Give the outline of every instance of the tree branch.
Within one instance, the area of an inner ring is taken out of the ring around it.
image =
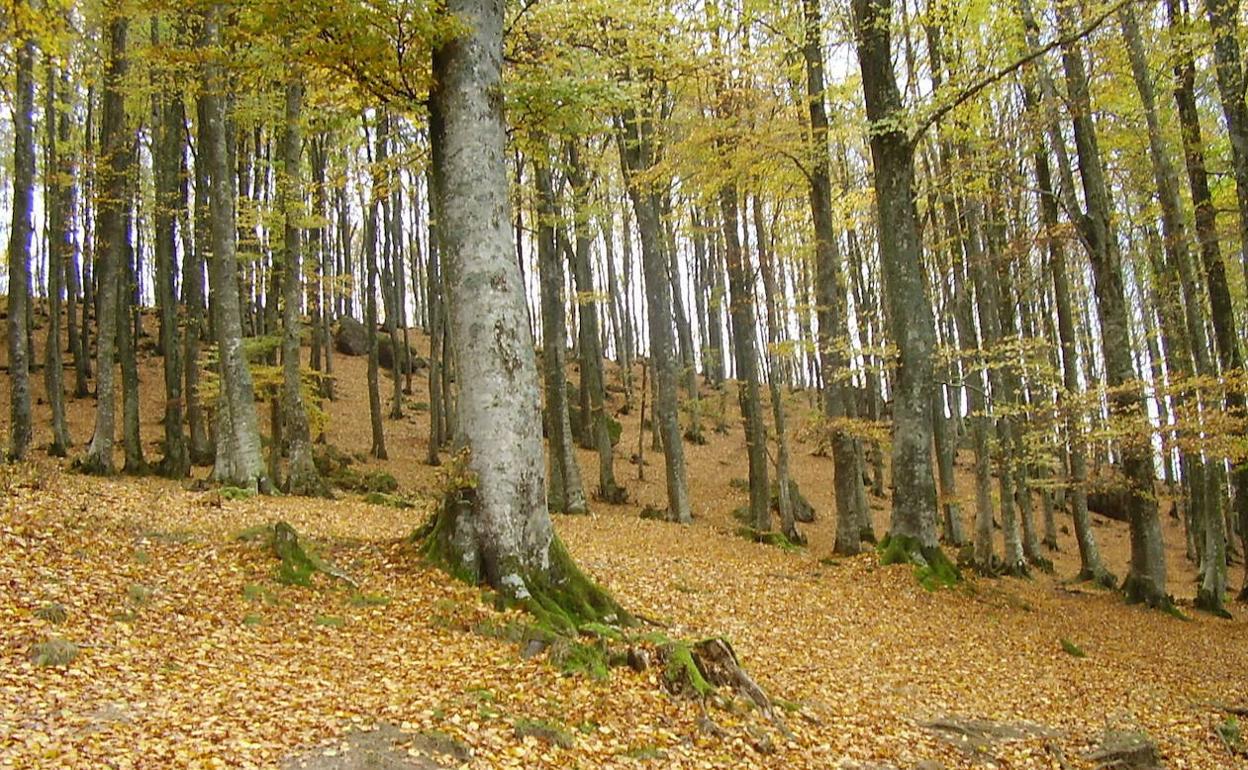
[[[924,117],[920,120],[910,134],[911,142],[916,141],[929,128],[954,109],[965,103],[985,89],[999,82],[1025,66],[1053,50],[1086,37],[1096,30],[1111,16],[1135,0],[1119,0],[1082,27],[1029,52],[1018,59],[1003,67],[986,75],[959,92],[949,101],[935,107]]]

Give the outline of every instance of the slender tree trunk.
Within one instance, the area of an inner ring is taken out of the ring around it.
[[[442,388],[443,364],[441,352],[446,331],[446,318],[444,284],[440,269],[441,244],[440,240],[439,215],[436,208],[438,198],[434,193],[438,186],[434,176],[445,161],[440,156],[441,144],[431,142],[432,161],[426,172],[429,213],[428,221],[427,298],[426,303],[429,321],[430,341],[429,371],[430,417],[430,436],[427,449],[426,463],[433,466],[441,465],[439,452],[446,442],[444,411],[446,407]],[[436,111],[430,110],[430,133],[441,133],[440,116]]]
[[[152,100],[153,132],[155,141],[152,151],[156,193],[154,214],[155,228],[156,289],[160,314],[160,340],[162,348],[165,394],[163,455],[159,468],[161,474],[171,478],[184,478],[190,470],[190,453],[183,427],[183,350],[177,322],[178,301],[175,284],[176,222],[180,204],[179,179],[184,148],[185,117],[180,94],[155,91]],[[154,47],[159,48],[159,17],[152,17],[152,42]]]
[[[139,250],[130,242],[129,233],[139,231],[134,225],[137,201],[132,186],[137,186],[137,180],[132,175],[127,184],[127,199],[130,203],[125,213],[124,262],[121,266],[118,291],[117,352],[122,374],[124,473],[130,475],[146,475],[150,470],[143,453],[140,420],[140,400],[137,361],[138,323],[138,306],[139,294],[137,254]],[[131,159],[132,169],[138,157],[132,155]],[[131,153],[138,149],[131,144]]]
[[[101,157],[98,165],[99,187],[97,210],[99,246],[96,250],[97,309],[96,380],[97,403],[94,435],[81,464],[85,472],[110,475],[116,471],[113,456],[116,396],[114,384],[114,360],[117,331],[118,285],[123,263],[126,259],[127,238],[125,233],[123,206],[127,205],[127,177],[131,154],[125,130],[124,98],[120,88],[129,68],[125,50],[129,20],[117,16],[108,23],[108,57],[105,73],[100,142]]]
[[[654,424],[663,437],[668,499],[668,518],[684,524],[692,521],[677,400],[678,362],[674,352],[671,310],[671,285],[667,279],[666,260],[662,247],[657,196],[638,176],[654,165],[653,128],[648,119],[640,116],[631,108],[627,108],[621,120],[623,131],[620,140],[620,151],[640,236],[650,338],[650,357],[655,369]]]
[[[1216,212],[1210,190],[1204,156],[1204,147],[1195,93],[1195,63],[1186,41],[1189,36],[1189,20],[1177,0],[1166,1],[1174,60],[1174,93],[1183,141],[1185,163],[1194,210],[1195,231],[1208,294],[1214,345],[1223,374],[1242,368],[1242,352],[1217,231]],[[1235,489],[1235,507],[1245,548],[1248,554],[1248,466],[1242,465],[1232,471]],[[1244,410],[1243,396],[1233,389],[1226,395],[1227,409]],[[1248,566],[1244,573],[1244,586],[1238,597],[1240,601],[1248,601]],[[1216,486],[1217,474],[1206,474],[1207,485],[1212,489]],[[1184,290],[1194,289],[1194,281],[1183,280]],[[1189,297],[1189,306],[1197,306],[1196,297]],[[1208,519],[1212,520],[1216,512],[1210,510]]]
[[[1130,346],[1121,260],[1111,223],[1109,199],[1091,111],[1087,80],[1080,43],[1076,41],[1062,46],[1062,57],[1071,103],[1072,120],[1080,173],[1087,210],[1079,219],[1080,234],[1087,246],[1092,264],[1097,305],[1100,312],[1102,347],[1105,356],[1107,385],[1117,391],[1111,398],[1111,408],[1115,414],[1135,423],[1135,428],[1142,419],[1142,393],[1129,385],[1134,376],[1130,355]],[[1154,476],[1151,449],[1124,442],[1121,463],[1131,486],[1133,501],[1130,517],[1131,541],[1131,566],[1124,588],[1129,599],[1153,606],[1165,606],[1171,603],[1166,593],[1166,574],[1160,520],[1153,486]],[[1064,32],[1075,27],[1071,9],[1059,6],[1059,24]]]
[[[588,513],[588,507],[575,454],[575,443],[569,416],[566,370],[566,329],[563,296],[564,276],[555,241],[556,200],[549,167],[544,157],[534,163],[534,175],[537,191],[538,262],[539,266],[542,336],[542,361],[545,379],[547,433],[550,449],[549,507],[556,512],[574,514]]]
[[[48,212],[47,290],[49,319],[44,354],[44,382],[52,419],[52,439],[48,452],[57,457],[65,457],[71,444],[66,423],[62,362],[61,324],[63,282],[66,264],[72,257],[74,242],[72,195],[73,160],[63,149],[70,139],[68,110],[57,110],[57,78],[54,65],[48,61],[45,99],[47,195],[45,204]]]
[[[207,155],[201,142],[196,152],[194,162],[195,188],[194,221],[194,248],[183,256],[183,296],[186,307],[186,317],[184,366],[186,409],[189,438],[189,454],[194,465],[211,465],[215,456],[206,415],[199,393],[199,384],[201,373],[199,357],[201,342],[205,332],[205,300],[204,269],[211,246],[210,181]],[[196,105],[198,124],[203,125],[207,118],[207,101],[199,98]]]
[[[366,287],[364,299],[364,322],[367,334],[368,353],[367,374],[371,436],[370,456],[379,459],[387,459],[382,418],[382,410],[379,379],[379,359],[377,333],[378,236],[380,199],[384,192],[384,180],[379,166],[374,166],[371,190],[369,196],[364,233],[364,255],[366,276]],[[384,137],[377,131],[378,165],[383,159]]]
[[[804,56],[809,119],[811,128],[813,165],[810,177],[809,198],[815,233],[817,317],[819,329],[818,350],[822,367],[824,415],[832,422],[832,446],[837,524],[834,552],[852,556],[860,551],[861,521],[870,514],[859,509],[866,497],[862,494],[862,469],[854,439],[839,423],[849,414],[845,384],[849,364],[841,346],[848,343],[846,288],[833,218],[831,168],[827,145],[828,121],[825,98],[821,11],[819,0],[804,0]]]
[[[10,439],[8,456],[11,461],[23,461],[32,440],[31,401],[29,377],[31,351],[28,346],[28,308],[30,301],[30,271],[35,164],[34,121],[34,69],[35,43],[33,30],[22,30],[16,50],[16,85],[14,95],[14,164],[12,221],[8,255],[8,292],[7,331],[10,389]]]
[[[771,527],[766,428],[762,412],[755,341],[757,333],[752,282],[753,270],[742,248],[739,236],[738,194],[735,183],[721,184],[718,195],[723,228],[730,289],[730,311],[735,342],[735,363],[738,382],[738,399],[743,421],[749,472],[749,519],[758,531],[769,531]]]
[[[598,454],[599,476],[598,498],[608,503],[621,504],[627,500],[627,492],[616,483],[614,472],[614,454],[609,419],[605,406],[605,390],[603,370],[604,356],[600,343],[599,320],[597,309],[597,292],[594,285],[590,255],[592,240],[589,216],[589,183],[584,171],[576,143],[571,141],[568,145],[568,178],[572,189],[574,213],[573,225],[575,241],[573,266],[578,293],[577,305],[581,322],[581,392],[587,394],[593,445]]]
[[[302,144],[300,125],[303,100],[302,74],[293,68],[287,73],[288,81],[285,88],[285,118],[282,144],[283,178],[279,186],[281,207],[284,214],[284,261],[282,322],[283,330],[282,353],[282,416],[281,435],[285,444],[288,464],[285,488],[288,493],[300,495],[324,495],[327,489],[313,461],[311,438],[307,414],[304,404],[300,360],[301,327],[299,313],[302,290],[302,231],[299,225],[303,199],[301,166]]]

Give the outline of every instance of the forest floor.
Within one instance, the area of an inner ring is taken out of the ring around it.
[[[645,437],[646,481],[637,481],[638,410],[626,416],[616,476],[631,492],[628,506],[594,505],[593,516],[556,518],[556,528],[576,560],[633,612],[664,624],[667,636],[730,638],[743,665],[781,706],[790,735],[763,741],[751,715],[710,708],[711,732],[698,704],[666,693],[659,670],[613,669],[607,680],[571,675],[487,632],[501,621],[479,592],[423,565],[407,538],[428,513],[438,487],[437,470],[423,464],[428,415],[415,407],[427,398],[424,376],[416,376],[403,420],[385,422],[390,461],[360,463],[393,473],[413,510],[366,504],[357,493],[332,501],[275,497],[242,499],[158,478],[87,478],[34,450],[32,463],[0,469],[0,768],[258,767],[773,768],[1092,768],[1105,735],[1147,734],[1168,768],[1248,768],[1248,758],[1230,751],[1238,724],[1224,709],[1248,707],[1248,606],[1235,605],[1236,620],[1218,620],[1190,610],[1194,578],[1177,521],[1165,520],[1171,586],[1187,619],[1123,604],[1119,595],[1065,582],[1078,567],[1073,535],[1062,533],[1054,577],[987,579],[969,576],[956,588],[927,592],[905,566],[881,568],[874,553],[832,561],[832,462],[793,442],[793,474],[819,513],[806,548],[791,552],[738,538],[731,512],[746,496],[729,481],[747,475],[740,419],[729,413],[725,435],[708,430],[708,444],[686,446],[695,522],[686,527],[638,518],[641,505],[663,506],[662,464]],[[267,549],[237,539],[238,532],[280,518],[290,523],[359,584],[358,590],[320,577],[311,588],[278,584]],[[328,441],[348,453],[366,453],[369,443],[364,359],[335,356],[338,400],[329,405]],[[143,427],[148,460],[158,459],[163,402],[159,358],[143,359]],[[1096,528],[1107,563],[1121,576],[1128,560],[1126,525],[1097,517]],[[66,668],[35,667],[29,649],[55,636],[77,644],[78,656]],[[79,454],[92,431],[93,401],[70,403],[71,431]],[[792,396],[794,436],[811,414],[806,395]],[[36,442],[49,440],[47,407],[36,405]],[[878,532],[887,527],[887,499],[872,498]],[[586,485],[596,478],[596,456],[580,452]],[[59,625],[40,616],[51,602],[66,609]],[[963,491],[972,491],[968,467],[961,465]]]

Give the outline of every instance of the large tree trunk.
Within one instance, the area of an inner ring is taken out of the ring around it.
[[[228,162],[226,127],[226,82],[220,65],[211,64],[206,67],[206,88],[201,98],[207,101],[199,151],[207,154],[210,179],[210,212],[212,244],[211,290],[214,296],[215,331],[219,349],[220,391],[217,408],[219,414],[214,478],[218,481],[254,491],[269,491],[272,483],[266,475],[258,426],[252,377],[243,346],[242,313],[237,285],[236,228],[234,210],[235,179]],[[220,45],[222,8],[214,5],[208,12],[205,21],[205,36],[209,45]]]
[[[117,331],[118,285],[122,266],[127,257],[123,207],[129,200],[126,181],[131,153],[125,131],[125,106],[121,88],[128,69],[125,49],[129,20],[118,16],[108,24],[109,53],[105,72],[100,141],[101,159],[98,169],[97,229],[99,245],[96,251],[97,308],[96,383],[97,404],[94,435],[80,466],[88,473],[111,474],[115,472],[113,454],[116,398],[114,357]]]
[[[303,97],[303,86],[301,72],[289,72],[285,92],[285,122],[282,143],[284,183],[279,187],[284,218],[284,261],[282,323],[282,422],[281,435],[285,444],[288,463],[285,488],[288,493],[300,495],[323,495],[327,490],[313,461],[309,422],[304,404],[300,360],[301,323],[299,313],[303,282],[302,263],[302,232],[299,223],[303,207],[301,160],[302,140],[300,126]]]
[[[449,291],[450,327],[462,382],[459,425],[468,450],[465,472],[473,481],[449,493],[425,540],[429,551],[465,579],[488,582],[509,597],[554,612],[573,624],[591,618],[623,620],[619,607],[580,573],[554,534],[546,504],[539,387],[534,348],[510,224],[508,179],[504,162],[505,138],[499,93],[501,87],[503,0],[449,0],[447,8],[469,31],[434,52],[434,86],[430,100],[434,141],[441,144],[436,196]]]
[[[12,219],[8,256],[8,290],[7,331],[10,383],[10,440],[8,454],[9,460],[18,461],[24,459],[32,439],[31,404],[29,373],[31,352],[28,346],[28,312],[30,288],[30,268],[35,161],[34,132],[34,67],[35,45],[33,30],[23,30],[21,43],[16,52],[16,77],[14,123],[14,163]]]
[[[873,162],[882,269],[893,338],[898,347],[899,359],[894,391],[893,422],[893,499],[889,546],[885,551],[885,560],[921,558],[937,567],[949,563],[939,546],[936,531],[937,497],[932,465],[931,401],[933,389],[934,321],[925,288],[920,231],[913,185],[913,141],[902,131],[906,121],[892,66],[889,26],[892,0],[854,0],[852,5],[867,115],[872,124],[870,144]]]

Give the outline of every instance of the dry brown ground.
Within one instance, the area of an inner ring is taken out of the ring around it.
[[[1242,703],[1248,695],[1248,624],[1194,614],[1188,621],[1126,605],[1115,595],[1062,584],[1078,567],[1073,538],[1063,534],[1055,578],[967,580],[960,588],[927,593],[905,567],[881,568],[872,554],[828,563],[833,533],[831,462],[794,443],[794,475],[820,514],[803,552],[789,553],[736,538],[730,512],[745,499],[728,481],[745,476],[744,443],[735,416],[730,433],[686,449],[696,522],[689,528],[637,519],[640,504],[663,505],[661,458],[647,449],[646,482],[621,458],[616,473],[633,498],[628,506],[596,505],[592,516],[556,520],[573,555],[629,608],[670,625],[669,634],[726,635],[763,686],[797,708],[787,719],[795,737],[769,756],[755,751],[740,719],[716,713],[728,736],[712,738],[698,729],[698,707],[665,695],[654,673],[616,672],[608,682],[565,676],[539,660],[521,660],[516,646],[474,633],[472,625],[492,615],[472,590],[420,565],[404,538],[424,512],[373,506],[354,498],[331,501],[273,498],[232,501],[159,479],[88,479],[49,461],[3,471],[4,508],[0,518],[0,767],[271,767],[303,746],[334,748],[345,733],[382,722],[455,736],[473,750],[472,767],[912,767],[929,758],[951,767],[1081,768],[1105,728],[1142,729],[1157,740],[1169,768],[1248,767],[1226,750],[1212,729],[1225,718],[1211,703]],[[246,526],[281,517],[324,543],[329,555],[388,605],[355,607],[348,591],[326,583],[313,590],[275,585],[266,553],[231,537]],[[330,406],[329,441],[349,452],[370,446],[363,360],[336,357],[339,399]],[[391,460],[380,464],[417,498],[436,489],[436,471],[422,464],[428,416],[409,408],[404,420],[385,422]],[[922,725],[944,715],[1041,724],[1058,732],[965,753]],[[53,633],[82,644],[80,657],[66,670],[36,669],[27,660],[28,647]],[[158,458],[161,378],[159,358],[142,362],[148,459]],[[1192,569],[1183,558],[1181,530],[1166,520],[1171,589],[1180,599],[1192,595]],[[574,740],[568,749],[516,736],[513,725],[524,718],[563,724]],[[1116,522],[1098,521],[1097,533],[1108,563],[1120,575],[1126,570],[1126,528]],[[79,452],[90,434],[94,405],[83,399],[70,404],[71,430]],[[33,611],[50,600],[66,604],[70,619],[58,628],[36,618]],[[625,417],[624,454],[636,451],[639,414]],[[587,485],[597,477],[594,453],[579,453]],[[263,586],[275,602],[245,600],[244,585]],[[48,439],[46,407],[37,406],[36,441]],[[1064,637],[1087,650],[1082,660],[1061,651]],[[879,530],[886,528],[887,500],[873,500]],[[130,595],[137,584],[151,589],[151,599],[140,604]],[[804,397],[794,396],[795,424],[805,415]],[[410,402],[428,399],[420,376]]]

